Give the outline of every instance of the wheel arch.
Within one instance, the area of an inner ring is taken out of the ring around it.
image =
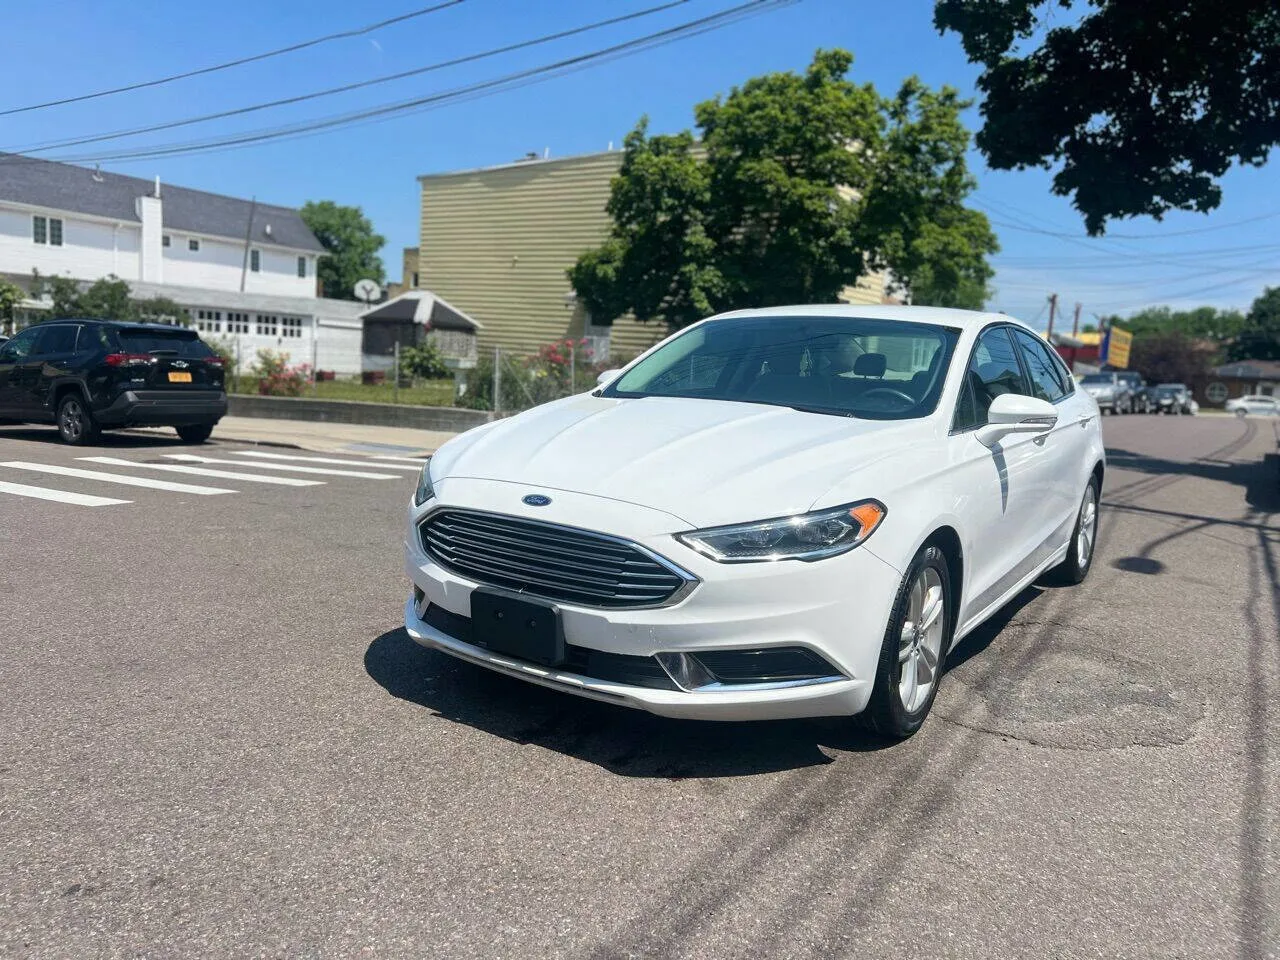
[[[87,407],[90,403],[87,391],[82,383],[74,379],[67,379],[55,383],[51,393],[51,402],[52,411],[56,413],[64,397],[68,394],[73,392],[78,394]]]
[[[949,524],[944,524],[935,528],[924,540],[922,546],[934,545],[941,551],[947,560],[949,587],[952,599],[950,614],[950,630],[953,637],[962,605],[964,582],[964,566],[965,556],[962,542],[957,530]]]

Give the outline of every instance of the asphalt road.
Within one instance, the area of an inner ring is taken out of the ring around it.
[[[39,430],[0,430],[0,480],[130,501],[93,507],[0,494],[0,954],[28,957],[328,956],[485,957],[995,957],[1270,958],[1280,956],[1280,479],[1273,423],[1215,418],[1106,418],[1110,457],[1099,559],[1082,588],[1032,589],[954,653],[933,716],[914,740],[890,746],[837,721],[726,725],[667,721],[526,686],[418,649],[397,626],[406,589],[399,547],[412,472],[387,480],[316,476],[324,485],[291,488],[168,474],[140,464],[191,450],[149,439],[114,438],[98,450],[70,451]],[[227,487],[235,493],[195,495],[5,467],[13,460]],[[249,460],[231,446],[210,445],[201,456]],[[131,468],[83,462],[82,455],[132,460]]]

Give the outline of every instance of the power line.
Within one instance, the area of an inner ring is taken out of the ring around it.
[[[570,58],[426,96],[349,113],[316,118],[290,125],[262,129],[228,137],[165,144],[116,153],[52,158],[60,161],[81,162],[140,159],[192,154],[292,138],[362,122],[373,122],[475,98],[577,70],[587,66],[718,29],[731,23],[794,3],[799,0],[749,0],[740,5],[654,33]],[[0,163],[40,162],[34,158],[11,155],[0,159]]]
[[[1037,226],[1027,224],[1025,218],[1016,216],[1006,211],[1019,209],[1008,204],[998,204],[1005,207],[1005,211],[993,211],[1016,221],[1021,220],[1023,225],[1015,223],[1001,223],[1005,228],[1038,234],[1071,241],[1091,241],[1095,243],[1103,243],[1107,240],[1160,240],[1166,238],[1193,235],[1223,230],[1254,222],[1280,217],[1280,209],[1221,224],[1159,233],[1137,234],[1114,233],[1108,232],[1102,237],[1096,238],[1060,231],[1050,230]],[[976,205],[983,206],[980,202],[974,201]]]
[[[0,116],[5,116],[90,100],[162,85],[181,80],[225,70],[298,51],[339,39],[354,38],[403,22],[433,13],[465,2],[465,0],[446,0],[439,3],[374,23],[297,43],[274,50],[241,58],[178,74],[85,94],[0,111]]]
[[[60,141],[55,141],[24,147],[11,148],[11,152],[27,154],[49,150],[56,150],[130,137],[242,115],[276,107],[295,104],[420,75],[525,49],[662,12],[687,4],[692,0],[670,0],[665,3],[630,13],[464,56],[404,71],[313,92],[204,115],[170,121],[137,128]]]

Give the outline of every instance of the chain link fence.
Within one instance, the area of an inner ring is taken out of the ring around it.
[[[468,372],[465,387],[456,405],[483,410],[493,410],[500,415],[507,415],[594,388],[598,374],[621,364],[597,359],[589,344],[581,340],[563,340],[541,348],[536,355],[530,356],[496,348],[480,353],[475,368]]]

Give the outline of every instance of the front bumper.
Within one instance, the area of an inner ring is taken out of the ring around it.
[[[694,573],[701,581],[690,594],[670,607],[607,609],[559,603],[566,644],[610,655],[647,658],[662,654],[800,647],[816,653],[835,667],[836,679],[768,684],[719,684],[713,688],[661,689],[618,682],[515,659],[468,642],[425,619],[428,603],[462,619],[471,617],[471,592],[479,585],[440,566],[423,551],[417,532],[418,521],[437,504],[412,512],[405,547],[405,571],[424,598],[419,607],[410,596],[404,610],[406,630],[417,643],[502,673],[565,692],[674,717],[714,720],[747,720],[850,715],[862,711],[870,697],[890,608],[902,575],[865,549],[810,563],[795,561],[749,564],[719,564],[681,545],[672,534],[688,528],[676,521],[664,524],[653,512],[637,507],[632,512],[612,501],[607,507],[613,523],[589,527],[639,543]],[[553,516],[543,509],[539,520],[586,527],[596,499],[558,492]],[[473,502],[448,505],[493,509],[494,503]],[[520,515],[506,500],[507,513]]]
[[[127,390],[120,394],[110,405],[94,412],[95,419],[104,426],[182,426],[202,424],[214,424],[227,413],[227,402],[225,392],[217,390],[165,391],[161,390]]]

